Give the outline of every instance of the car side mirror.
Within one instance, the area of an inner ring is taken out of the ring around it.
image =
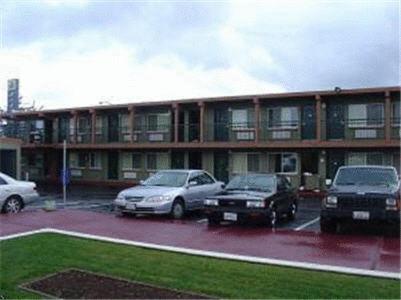
[[[225,183],[222,183],[221,186],[222,189],[225,189],[226,186]]]
[[[326,179],[325,182],[326,186],[328,187],[332,185],[332,180],[330,179]]]
[[[140,185],[143,185],[144,181],[145,180],[141,180],[139,181]]]
[[[188,185],[186,186],[188,187],[192,187],[197,185],[198,184],[197,181],[189,181]]]

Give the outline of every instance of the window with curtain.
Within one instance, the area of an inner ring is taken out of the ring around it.
[[[370,104],[352,104],[348,106],[348,111],[349,127],[361,127],[372,126],[383,125],[384,117],[384,107],[382,103],[372,103]]]
[[[260,172],[259,155],[258,153],[233,153],[232,155],[233,171],[234,174],[244,174],[250,172]]]
[[[246,109],[236,109],[232,110],[232,125],[233,129],[249,128],[248,127],[248,110]]]
[[[96,152],[93,152],[89,154],[89,165],[91,169],[101,169],[101,157],[100,153]]]
[[[148,130],[151,131],[167,131],[169,127],[169,123],[170,119],[169,114],[152,114],[147,116]]]
[[[371,153],[367,152],[352,152],[348,154],[348,165],[383,165],[383,155],[382,153],[374,152]]]
[[[392,103],[392,125],[394,126],[398,126],[399,128],[401,121],[401,113],[400,109],[401,109],[400,105],[400,101],[397,101]]]
[[[296,153],[278,153],[280,154],[275,154],[274,164],[276,173],[295,173],[297,172],[297,168],[298,156]]]
[[[299,112],[298,107],[274,107],[268,109],[268,115],[269,121],[268,126],[271,128],[296,128],[298,127],[299,119]]]

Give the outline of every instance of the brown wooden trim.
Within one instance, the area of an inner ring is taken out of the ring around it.
[[[254,105],[255,121],[255,142],[258,143],[260,139],[260,105],[259,98],[255,97],[253,100]]]
[[[173,107],[174,115],[174,142],[177,143],[178,143],[179,139],[179,104],[177,103],[175,103],[171,106]]]
[[[91,141],[93,144],[96,143],[96,110],[92,110],[90,111],[91,115]]]
[[[200,143],[203,143],[204,141],[204,136],[205,130],[204,126],[205,126],[204,118],[205,106],[204,102],[198,102],[198,105],[200,109],[200,133],[199,140],[200,138]]]
[[[322,127],[321,108],[321,99],[320,95],[315,95],[316,105],[316,139],[319,141],[321,141],[322,131]]]
[[[92,109],[101,110],[122,109],[126,109],[130,104],[136,107],[159,106],[170,106],[174,103],[181,103],[185,104],[202,102],[233,101],[238,101],[251,100],[256,97],[264,101],[269,99],[273,100],[283,98],[291,98],[295,100],[298,98],[313,97],[317,94],[324,96],[346,95],[365,94],[389,92],[399,92],[401,87],[399,86],[391,86],[387,87],[375,87],[369,88],[343,89],[339,94],[333,90],[327,90],[300,92],[277,93],[231,96],[219,97],[197,98],[183,99],[160,101],[145,102],[129,103],[103,106],[83,107],[60,109],[38,111],[26,112],[20,112],[13,114],[16,116],[38,116],[39,113],[54,114],[69,112],[73,110],[82,112]],[[3,114],[3,118],[7,118],[7,114]]]
[[[385,119],[385,138],[386,142],[389,142],[391,139],[391,98],[390,93],[391,92],[387,91],[385,93],[385,113],[384,111]]]

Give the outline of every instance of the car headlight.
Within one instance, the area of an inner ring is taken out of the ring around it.
[[[158,196],[152,196],[146,199],[145,202],[158,203],[169,201],[171,200],[171,197],[169,196],[165,196],[162,195]]]
[[[329,204],[337,204],[337,200],[338,200],[336,196],[328,196],[326,199],[326,203]]]
[[[265,202],[263,201],[247,201],[246,204],[247,207],[250,208],[264,208],[265,206]]]
[[[121,202],[125,201],[125,197],[122,195],[118,195],[116,199],[115,200],[115,201],[120,202]]]
[[[396,206],[397,202],[396,199],[392,198],[387,198],[386,201],[386,205],[389,206]]]
[[[218,200],[216,199],[205,199],[204,201],[204,205],[211,206],[218,206]]]

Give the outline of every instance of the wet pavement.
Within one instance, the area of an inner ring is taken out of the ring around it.
[[[129,217],[119,218],[110,213],[104,213],[95,212],[85,209],[62,209],[52,212],[45,212],[39,209],[25,211],[15,215],[0,215],[0,236],[48,227],[115,238],[126,239],[141,242],[225,253],[321,264],[393,272],[400,272],[400,239],[376,234],[353,234],[331,235],[309,230],[296,230],[289,228],[279,228],[274,230],[261,226],[252,226],[226,225],[209,227],[206,222],[199,222],[190,218],[178,221],[163,217]]]

